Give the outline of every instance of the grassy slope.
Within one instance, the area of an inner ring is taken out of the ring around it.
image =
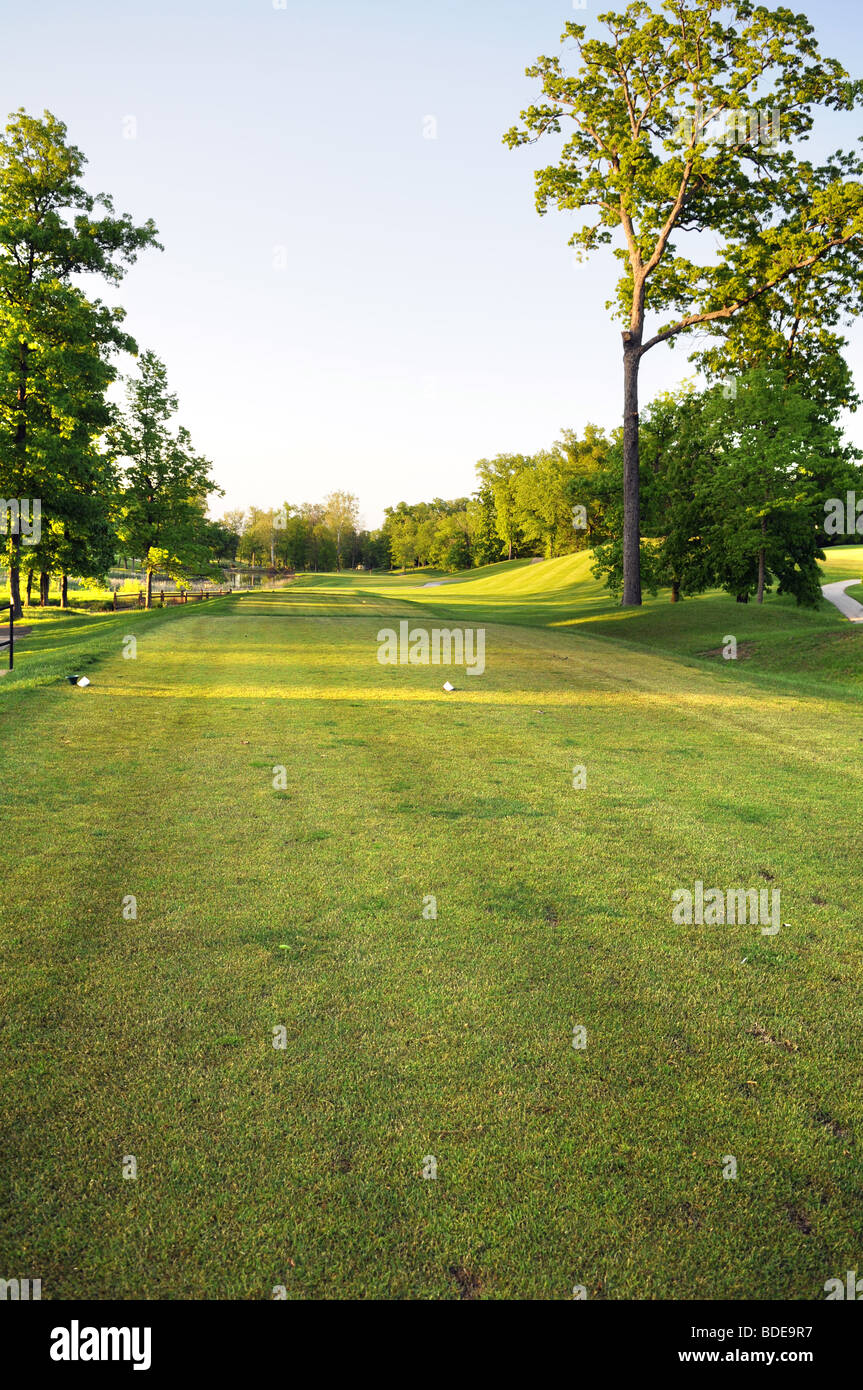
[[[554,587],[554,562],[424,591],[362,577],[308,577],[286,593],[220,601],[197,611],[142,616],[137,661],[119,655],[129,616],[105,619],[90,690],[31,686],[22,643],[20,670],[0,683],[7,821],[26,832],[0,905],[4,952],[4,1206],[12,1211],[0,1244],[3,1267],[44,1278],[44,1297],[262,1297],[284,1282],[290,1296],[563,1297],[582,1282],[591,1297],[821,1297],[824,1280],[860,1262],[859,899],[860,712],[830,671],[822,686],[772,667],[772,686],[757,679],[757,654],[735,666],[695,655],[727,633],[725,601],[711,597],[622,619],[589,585]],[[488,671],[444,698],[439,668],[380,667],[375,633],[404,615],[430,626],[444,614],[488,623]],[[781,887],[784,930],[774,939],[751,927],[690,928],[671,925],[670,892],[701,877],[708,885]],[[771,638],[845,632],[831,612],[812,616],[773,602],[761,612],[731,604],[740,627],[774,656]],[[122,1155],[138,1156],[138,1181],[122,1181]],[[571,788],[572,764],[587,764],[587,790]],[[123,922],[122,897],[137,895],[138,921]],[[723,1155],[738,1157],[738,1181],[722,1180]],[[437,1156],[438,1181],[421,1180],[424,1155]],[[588,1049],[571,1048],[574,1023],[588,1027]],[[426,894],[437,896],[438,920],[421,917]],[[287,1027],[287,1051],[272,1048],[271,1029]],[[286,767],[287,790],[272,789],[273,766]]]
[[[797,607],[793,599],[772,597],[763,605],[741,605],[718,591],[671,606],[666,590],[654,598],[647,596],[641,610],[621,610],[591,573],[591,556],[585,552],[535,564],[528,561],[511,562],[457,576],[457,582],[430,589],[402,589],[401,597],[435,611],[441,622],[484,622],[585,629],[596,638],[604,637],[690,662],[718,666],[728,679],[771,682],[772,678],[794,676],[796,687],[830,685],[834,692],[858,698],[863,678],[860,644],[863,632],[847,623],[833,606],[824,601],[816,611]],[[860,574],[863,547],[845,547],[832,550],[824,567],[824,582]],[[721,654],[728,634],[738,639],[738,661],[726,661]]]

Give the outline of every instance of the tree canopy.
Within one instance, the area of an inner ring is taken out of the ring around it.
[[[848,111],[860,103],[863,90],[835,59],[821,58],[810,22],[786,9],[769,10],[745,0],[667,0],[658,8],[637,0],[623,11],[600,14],[604,37],[587,39],[585,25],[568,22],[561,41],[574,46],[579,66],[569,74],[559,57],[542,56],[526,72],[540,81],[543,99],[522,112],[522,124],[507,131],[504,140],[512,148],[568,132],[555,162],[536,172],[538,212],[552,208],[586,215],[569,240],[584,256],[613,241],[622,272],[608,306],[623,325],[623,603],[641,603],[638,435],[638,367],[645,352],[694,328],[713,329],[746,314],[766,296],[810,297],[823,323],[825,305],[858,300],[863,203],[863,163],[858,155],[838,151],[820,166],[799,156],[797,147],[811,131],[817,106]],[[652,332],[645,331],[648,310],[659,320]],[[700,233],[707,250],[696,259]]]

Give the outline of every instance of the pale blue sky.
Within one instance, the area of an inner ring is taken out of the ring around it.
[[[118,292],[133,336],[164,358],[194,440],[212,459],[226,497],[216,508],[316,499],[336,487],[356,491],[367,524],[378,524],[387,503],[472,492],[478,457],[548,446],[563,427],[618,423],[621,387],[619,330],[604,310],[615,272],[608,253],[575,267],[566,218],[535,213],[532,168],[550,156],[505,149],[500,137],[537,93],[523,70],[541,52],[556,52],[566,19],[590,20],[607,6],[592,0],[578,12],[567,0],[285,0],[158,0],[132,5],[109,0],[43,0],[4,10],[0,74],[5,109],[53,110],[89,158],[87,186],[112,193],[118,208],[156,221],[166,251],[146,253]],[[863,21],[857,0],[808,0],[805,8],[827,55],[839,57],[855,77],[863,74]],[[643,366],[642,400],[687,375],[686,349],[651,351]],[[811,145],[812,154],[857,137],[859,118],[826,116]],[[863,388],[863,333],[854,329],[850,356]],[[848,432],[863,443],[863,420],[855,416]]]

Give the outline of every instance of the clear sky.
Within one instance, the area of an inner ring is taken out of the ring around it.
[[[358,493],[366,524],[379,525],[385,504],[472,492],[476,459],[503,451],[528,452],[551,444],[563,427],[618,423],[621,391],[620,334],[604,309],[616,272],[609,252],[577,267],[569,250],[567,218],[535,213],[532,169],[551,155],[505,149],[500,137],[538,92],[523,70],[538,54],[557,52],[565,20],[591,21],[609,6],[592,0],[581,10],[566,0],[191,0],[39,0],[3,9],[0,84],[6,109],[53,110],[89,159],[87,184],[139,219],[154,217],[166,250],[144,254],[115,297],[126,307],[129,332],[165,359],[184,422],[227,493],[214,509],[315,500],[337,487]],[[800,0],[827,55],[839,57],[854,76],[863,75],[863,9],[858,0]],[[683,347],[654,349],[643,362],[642,400],[691,372]],[[860,118],[825,114],[809,147],[813,155],[857,138]],[[850,360],[863,390],[863,332],[853,329]],[[863,418],[850,421],[849,434],[863,444]]]

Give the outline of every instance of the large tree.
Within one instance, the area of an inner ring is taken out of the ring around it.
[[[575,541],[572,520],[573,512],[571,478],[568,457],[558,450],[553,451],[541,450],[530,462],[530,466],[519,473],[514,483],[515,516],[519,529],[527,542],[539,543],[546,559],[561,553],[564,547],[573,548]]]
[[[127,380],[127,406],[110,435],[117,457],[125,462],[117,523],[119,537],[130,553],[141,557],[146,571],[146,607],[151,607],[153,572],[162,571],[180,580],[191,572],[202,572],[211,565],[213,536],[205,513],[208,496],[222,493],[212,479],[210,461],[195,452],[187,429],[171,427],[178,400],[169,388],[165,366],[152,350],[141,354],[138,376]]]
[[[554,449],[566,459],[569,484],[569,500],[572,510],[573,543],[575,549],[594,545],[607,534],[605,515],[609,508],[614,506],[616,499],[610,492],[609,467],[612,443],[601,428],[588,422],[580,439],[573,429],[564,429]],[[584,509],[576,514],[576,508]]]
[[[540,57],[527,73],[541,81],[544,100],[522,113],[522,124],[503,137],[512,148],[561,132],[564,120],[574,127],[556,163],[537,171],[537,207],[542,215],[550,206],[594,215],[570,240],[584,255],[620,237],[614,252],[624,267],[613,305],[623,323],[623,604],[641,603],[640,554],[638,377],[641,358],[653,347],[695,327],[714,328],[750,311],[761,298],[806,276],[808,289],[823,303],[858,283],[863,223],[863,161],[840,150],[822,166],[800,159],[792,144],[808,137],[816,105],[849,110],[861,101],[861,88],[834,59],[822,59],[808,20],[784,8],[772,11],[743,0],[665,0],[659,11],[638,0],[624,11],[600,16],[606,35],[586,40],[586,26],[568,22],[562,40],[573,42],[581,62],[576,74],[568,75],[558,57]],[[646,310],[667,317],[649,337],[645,333]],[[701,262],[690,258],[699,232],[709,245]]]
[[[501,542],[495,524],[496,520],[493,490],[488,482],[482,482],[469,503],[469,511],[471,516],[473,539],[473,560],[475,565],[482,566],[496,562],[501,558]]]
[[[94,496],[85,460],[107,382],[114,373],[109,361],[116,348],[134,350],[134,343],[120,328],[124,313],[87,298],[77,277],[93,274],[115,284],[143,247],[158,244],[152,221],[136,227],[127,215],[116,216],[110,198],[88,194],[80,182],[86,158],[67,141],[65,125],[47,111],[38,119],[21,110],[12,117],[0,141],[0,489],[5,497],[42,498],[57,519],[73,527],[82,495]],[[20,616],[20,536],[9,540],[10,590],[16,616]]]
[[[704,467],[696,492],[706,546],[712,556],[716,579],[742,602],[754,595],[759,605],[775,579],[779,593],[792,593],[799,603],[814,605],[821,597],[817,560],[825,558],[818,542],[825,490],[833,494],[847,470],[835,426],[821,418],[819,404],[788,383],[781,372],[758,369],[743,375],[730,398],[715,388],[704,395]]]
[[[821,596],[817,560],[822,557],[824,498],[860,485],[855,449],[843,446],[836,423],[825,417],[823,404],[787,381],[782,371],[755,369],[729,383],[717,384],[699,393],[691,382],[652,401],[643,419],[640,457],[643,516],[642,570],[646,587],[670,586],[672,600],[719,585],[742,603],[754,596],[760,604],[775,580],[780,593],[792,594],[800,604],[815,604]],[[610,513],[612,540],[596,547],[594,572],[602,575],[615,593],[623,586],[620,502]],[[609,475],[619,480],[623,457],[615,449]]]
[[[337,569],[341,571],[342,543],[346,534],[351,534],[356,531],[359,517],[359,504],[356,495],[342,491],[334,491],[327,496],[324,503],[325,511],[325,521],[335,537]]]
[[[530,466],[532,461],[529,457],[518,454],[501,454],[492,459],[481,459],[476,466],[481,488],[489,488],[494,501],[495,523],[498,536],[507,549],[507,559],[512,559],[521,538],[517,520],[516,483],[521,472]]]
[[[44,521],[40,545],[30,558],[39,565],[41,602],[48,602],[50,573],[60,573],[61,606],[66,607],[69,572],[101,579],[113,561],[115,542],[110,517],[117,482],[111,458],[102,447],[103,435],[113,415],[104,395],[116,372],[110,357],[112,347],[119,345],[109,310],[89,304],[77,287],[55,287],[50,296],[50,312],[42,330],[34,332],[34,361],[38,363],[29,395],[28,457],[31,471],[38,469]],[[30,329],[36,329],[40,319],[33,317]]]

